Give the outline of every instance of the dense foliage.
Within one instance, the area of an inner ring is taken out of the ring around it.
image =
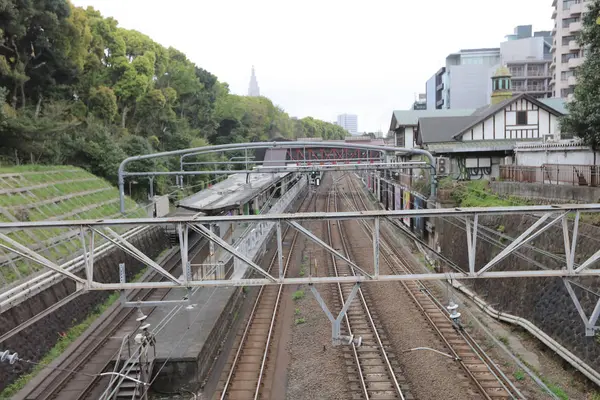
[[[114,18],[104,18],[97,10],[75,7],[66,0],[0,0],[0,156],[3,163],[21,163],[28,162],[76,165],[114,181],[118,164],[125,156],[214,144],[266,140],[273,138],[321,137],[329,139],[343,138],[346,132],[338,126],[311,118],[292,119],[280,108],[264,97],[249,97],[230,94],[227,84],[218,81],[217,77],[188,60],[184,54],[173,48],[165,48],[140,32],[120,28]]]
[[[579,40],[581,47],[585,49],[586,58],[584,62],[577,70],[577,77],[578,83],[575,89],[574,100],[566,104],[569,114],[561,119],[561,131],[571,133],[580,138],[595,151],[600,150],[600,26],[598,22],[600,14],[600,0],[594,0],[589,6],[589,11],[583,16],[583,28]]]

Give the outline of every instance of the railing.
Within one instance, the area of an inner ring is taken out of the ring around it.
[[[522,182],[564,185],[587,186],[598,186],[599,181],[598,176],[600,173],[600,167],[592,165],[575,165],[545,164],[539,167],[507,165],[500,166],[500,179],[505,181]]]
[[[275,222],[265,221],[264,222],[256,223],[251,226],[248,233],[238,242],[234,245],[236,250],[244,254],[250,259],[254,259],[261,249],[266,243],[265,239],[269,237],[275,227]],[[302,177],[297,183],[278,200],[268,212],[268,214],[277,214],[285,212],[292,203],[307,186],[307,181],[306,177]],[[236,257],[233,262],[234,269],[233,276],[242,276],[248,266]],[[228,254],[220,261],[227,263],[232,256]]]

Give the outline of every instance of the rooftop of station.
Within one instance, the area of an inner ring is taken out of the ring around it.
[[[289,172],[283,173],[266,173],[236,174],[230,175],[227,179],[216,184],[211,187],[196,193],[180,201],[177,207],[198,212],[214,213],[234,209],[239,207],[246,203],[271,186],[277,183],[287,176]]]

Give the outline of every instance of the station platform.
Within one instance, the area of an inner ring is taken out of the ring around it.
[[[157,330],[154,361],[152,390],[159,392],[172,392],[176,389],[196,390],[205,382],[226,338],[232,329],[246,296],[245,290],[241,287],[201,287],[191,290],[189,305],[156,307],[150,314],[150,309],[141,309],[149,316],[142,322],[150,325],[149,331]],[[255,224],[239,224],[228,231],[227,238],[223,237],[225,232],[219,232],[225,240],[255,262],[264,269],[268,269],[276,247],[269,243],[274,240],[274,235],[269,235],[268,227]],[[227,271],[224,275],[234,278],[248,277],[253,273],[252,269],[244,265],[223,248],[216,245],[212,261],[222,263]],[[306,184],[305,178],[281,197],[264,204],[270,207],[264,212],[279,212],[297,207],[302,198],[301,194]],[[168,292],[163,300],[181,300],[189,293],[183,289],[173,289]],[[203,252],[194,256],[190,261],[191,265],[209,264],[212,260]],[[128,335],[135,336],[130,327],[129,331],[123,330],[116,333],[117,339]],[[128,357],[124,351],[120,361],[125,361]],[[272,180],[265,188],[271,187],[277,182]],[[192,268],[192,272],[198,280],[197,269]],[[211,276],[205,276],[204,279],[219,279]],[[132,348],[137,347],[130,342]]]

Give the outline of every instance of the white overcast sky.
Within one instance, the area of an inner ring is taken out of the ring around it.
[[[425,91],[425,83],[443,64],[447,55],[462,48],[495,47],[518,25],[532,24],[534,30],[551,30],[551,0],[309,0],[300,1],[262,0],[71,0],[77,6],[93,6],[105,16],[112,16],[125,28],[138,30],[165,46],[172,46],[186,53],[189,59],[230,85],[231,92],[247,95],[251,66],[255,66],[261,94],[269,98],[292,116],[302,117],[310,116],[333,122],[339,113],[353,113],[358,115],[359,131],[388,130],[392,110],[410,108],[416,93]]]

